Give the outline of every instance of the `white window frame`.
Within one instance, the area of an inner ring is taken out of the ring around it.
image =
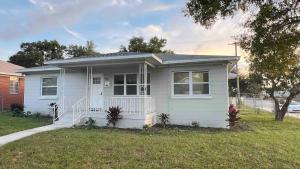
[[[59,84],[58,79],[58,77],[56,76],[43,76],[42,78],[41,76],[40,83],[40,95],[42,99],[56,99],[58,95],[58,82]],[[56,87],[56,95],[43,95],[43,91],[42,93],[44,87],[43,86],[43,79],[44,79],[46,78],[56,78],[56,86],[45,86],[48,87]]]
[[[19,82],[19,78],[17,77],[10,77],[9,84],[9,93],[12,94],[19,94],[19,86],[20,88],[19,84],[20,86]]]
[[[133,97],[138,96],[143,96],[140,91],[141,87],[143,84],[140,83],[140,80],[139,73],[135,73],[135,72],[133,73],[117,73],[113,74],[113,80],[112,78],[113,84],[113,96],[117,97],[128,96],[128,97],[133,96]],[[137,84],[128,84],[127,83],[126,75],[128,75],[129,74],[133,74],[137,75]],[[127,85],[130,86],[130,85],[134,86],[136,85],[137,87],[137,94],[135,95],[127,95]],[[123,75],[124,77],[124,84],[115,84],[114,81],[114,77],[117,75]],[[115,86],[124,86],[124,94],[122,95],[115,95],[115,90],[114,92]],[[147,83],[147,87],[149,84],[150,90],[150,95],[146,95],[149,96],[151,96],[151,74],[152,73],[148,72],[148,75],[150,75],[150,81],[148,85]]]
[[[211,82],[210,72],[206,70],[193,70],[189,71],[172,71],[171,88],[172,98],[211,98]],[[209,85],[208,94],[193,94],[193,84],[207,84]],[[189,77],[189,82],[187,83],[174,83],[174,73],[188,73]],[[175,94],[174,91],[174,85],[177,84],[188,84],[189,86],[189,94]],[[192,74],[193,72],[195,73],[199,72],[200,73],[208,73],[208,82],[193,82],[192,78]]]

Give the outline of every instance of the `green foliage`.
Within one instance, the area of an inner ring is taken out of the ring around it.
[[[192,121],[191,126],[194,128],[200,128],[200,126],[199,122],[196,121]]]
[[[106,111],[107,113],[106,120],[107,118],[107,126],[112,125],[114,127],[115,127],[117,122],[121,119],[122,119],[121,112],[122,112],[120,107],[118,106],[116,107],[108,107],[110,108]]]
[[[227,0],[214,1],[207,3],[206,1],[190,0],[186,6],[185,14],[193,17],[194,21],[203,25],[209,28],[220,16],[223,18],[236,15],[238,12],[250,14],[244,25],[245,31],[237,38],[242,49],[249,53],[250,74],[260,80],[262,89],[266,91],[274,101],[275,105],[275,119],[281,121],[284,117],[287,111],[288,106],[293,98],[300,93],[300,61],[300,55],[299,51],[300,39],[300,1],[296,0],[287,1],[285,0],[275,0],[265,1],[255,0],[251,1],[235,0],[225,1]],[[283,106],[280,106],[278,99],[273,95],[277,91],[282,91],[289,92],[289,96],[287,97]]]
[[[70,45],[66,51],[68,52],[66,53],[72,57],[76,57],[89,56],[94,56],[98,54],[99,54],[99,53],[95,51],[95,45],[93,41],[87,41],[86,46],[76,45]]]
[[[262,91],[262,83],[260,78],[255,76],[252,74],[248,75],[240,75],[239,81],[240,89],[240,93],[258,94]],[[237,94],[237,79],[230,79],[228,80],[229,88],[229,93],[230,97],[235,97]]]
[[[20,47],[22,49],[14,55],[9,58],[9,62],[25,67],[32,67],[39,66],[43,65],[44,61],[55,59],[62,59],[64,51],[67,48],[64,46],[59,44],[56,40],[50,40],[52,41],[43,40],[45,41],[41,41],[26,43],[22,43]]]
[[[21,104],[15,103],[10,105],[10,110],[12,111],[18,109],[19,111],[23,111],[24,110],[24,106]]]
[[[95,126],[96,121],[90,117],[89,117],[87,121],[85,122],[85,126],[87,129],[91,129],[96,128],[96,124]]]
[[[166,126],[169,121],[169,116],[171,115],[164,113],[162,113],[158,115],[159,120],[161,125],[164,127],[166,127]]]
[[[167,40],[165,39],[159,39],[159,38],[155,36],[156,37],[151,38],[148,43],[144,41],[144,38],[142,37],[134,37],[129,40],[129,44],[127,48],[125,46],[121,45],[120,50],[120,52],[132,52],[151,53],[174,53],[173,51],[169,50],[164,50],[162,49],[166,46]]]

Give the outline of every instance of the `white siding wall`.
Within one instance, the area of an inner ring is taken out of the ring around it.
[[[224,128],[228,125],[226,121],[227,115],[226,115],[228,108],[227,69],[227,65],[223,65],[201,66],[190,66],[173,68],[169,68],[153,69],[152,74],[152,95],[155,97],[157,114],[162,113],[170,113],[170,122],[174,124],[191,125],[191,121],[195,121],[199,122],[200,126],[207,127],[220,127]],[[210,77],[210,90],[211,98],[199,98],[195,99],[182,98],[180,99],[176,98],[172,98],[172,93],[171,89],[172,81],[172,71],[191,71],[193,70],[198,70],[209,71]]]
[[[57,72],[50,72],[46,74],[45,73],[41,74],[30,74],[25,76],[25,82],[24,101],[25,111],[30,111],[34,113],[38,112],[44,114],[48,114],[49,103],[54,102],[58,102],[58,98],[56,99],[49,99],[41,97],[41,78],[47,76],[57,76],[58,80],[58,85],[60,84],[61,80],[59,77],[59,73]],[[85,95],[86,88],[85,87],[86,82],[85,78],[85,74],[82,72],[66,71],[65,82],[65,107],[68,108],[66,111],[72,111],[71,109],[71,105]],[[58,94],[59,92],[59,86],[58,88]]]

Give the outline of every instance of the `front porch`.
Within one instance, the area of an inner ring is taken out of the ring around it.
[[[91,117],[96,120],[96,124],[100,126],[106,125],[106,111],[110,107],[120,106],[122,113],[122,119],[118,127],[125,128],[141,128],[144,124],[151,125],[156,123],[155,101],[150,92],[150,71],[153,67],[146,63],[139,63],[124,66],[116,65],[107,67],[106,65],[88,65],[84,67],[80,66],[65,67],[61,67],[59,76],[60,82],[58,86],[58,101],[59,109],[58,122],[54,118],[55,123],[71,123],[74,125],[81,123],[89,117]],[[84,86],[79,87],[78,93],[81,93],[81,97],[75,100],[70,92],[67,91],[67,87],[81,85],[78,83],[71,84],[71,80],[66,79],[67,76],[75,72],[79,74],[76,80],[84,80]]]

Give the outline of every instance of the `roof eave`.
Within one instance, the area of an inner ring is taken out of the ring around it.
[[[220,58],[199,59],[196,59],[182,60],[165,61],[164,60],[163,64],[174,64],[189,63],[194,63],[209,62],[222,62],[226,61],[230,62],[234,61],[237,61],[241,58],[238,56],[234,57]]]

